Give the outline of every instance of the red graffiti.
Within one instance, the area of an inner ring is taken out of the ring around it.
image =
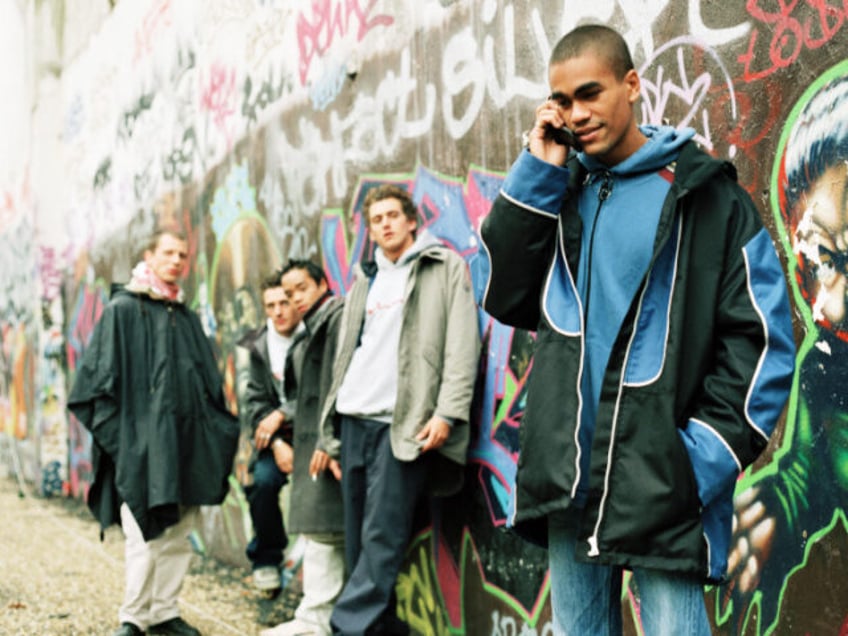
[[[741,186],[756,198],[759,184],[764,183],[768,178],[762,174],[770,168],[762,160],[762,143],[775,127],[779,125],[782,102],[780,86],[776,79],[772,78],[765,81],[765,90],[761,85],[749,92],[743,89],[735,93],[739,117],[728,131],[726,141],[737,149],[739,154],[734,160],[738,165],[743,157],[746,170],[739,177]],[[711,105],[711,116],[717,120],[726,109],[730,100],[730,94],[726,91],[722,91]],[[770,98],[763,99],[764,94]]]
[[[138,61],[142,56],[152,52],[156,32],[159,28],[171,25],[171,18],[169,14],[171,6],[171,0],[159,0],[151,8],[142,20],[141,26],[136,33],[135,38],[135,48],[133,61]]]
[[[8,192],[0,193],[0,227],[6,227],[10,226],[17,212],[15,202],[13,196]]]
[[[61,292],[62,278],[62,272],[55,251],[52,247],[40,246],[39,271],[42,289],[42,300],[51,301],[58,298]]]
[[[311,17],[300,14],[297,20],[297,36],[300,55],[299,70],[301,84],[305,86],[308,73],[313,59],[316,55],[321,56],[328,50],[335,40],[355,31],[356,41],[361,41],[368,32],[378,26],[390,26],[395,20],[386,14],[370,15],[378,0],[366,0],[366,7],[359,6],[362,0],[313,0]]]
[[[845,24],[848,17],[848,3],[843,2],[841,6],[832,6],[828,0],[791,0],[777,0],[778,10],[766,10],[760,6],[760,0],[747,0],[746,8],[751,17],[767,26],[761,31],[771,34],[767,53],[763,51],[764,45],[760,40],[761,30],[754,27],[750,35],[747,50],[737,58],[744,67],[744,81],[749,82],[761,79],[792,64],[804,49],[816,50],[832,40]]]
[[[210,69],[210,76],[201,96],[201,107],[210,112],[215,126],[226,135],[229,147],[231,134],[227,127],[227,119],[236,112],[237,93],[235,71],[231,68],[227,69],[223,65],[213,64]]]

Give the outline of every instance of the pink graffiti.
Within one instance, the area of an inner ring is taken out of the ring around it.
[[[142,56],[152,53],[156,32],[161,28],[170,26],[171,22],[170,10],[171,6],[171,0],[158,0],[150,9],[141,22],[141,26],[136,33],[135,38],[135,48],[133,62],[138,61]]]
[[[76,498],[87,498],[88,490],[93,479],[93,468],[91,456],[91,435],[82,425],[76,417],[69,413],[68,424],[69,446],[69,460],[68,464],[69,474],[68,488],[71,495]]]
[[[8,192],[3,192],[0,196],[0,227],[5,227],[10,225],[16,214],[16,205],[13,196]]]
[[[235,70],[231,68],[227,68],[220,64],[213,64],[210,69],[210,75],[208,81],[201,94],[201,107],[209,112],[216,127],[225,135],[229,148],[231,140],[231,134],[227,126],[227,121],[236,111],[237,94]]]
[[[55,250],[50,247],[40,246],[39,270],[41,282],[41,294],[43,300],[51,301],[59,297],[62,281],[62,274],[58,265]]]
[[[69,370],[75,371],[96,324],[99,319],[104,307],[103,297],[99,289],[82,286],[80,290],[76,307],[69,326],[66,351]]]
[[[749,82],[761,79],[792,64],[799,56],[803,49],[816,50],[832,40],[845,24],[848,17],[848,3],[843,2],[841,6],[832,6],[828,0],[807,0],[803,3],[799,0],[777,0],[777,10],[766,10],[760,6],[761,0],[748,0],[746,8],[751,17],[764,24],[764,29],[755,28],[751,31],[746,52],[739,56],[738,61],[744,65],[744,81]],[[757,44],[762,32],[771,33],[767,54],[764,52],[762,44]],[[812,15],[799,15],[806,6],[813,10]],[[769,2],[768,6],[773,6],[775,2]]]
[[[314,56],[323,56],[331,46],[336,38],[341,38],[350,33],[355,33],[356,41],[361,41],[367,33],[378,26],[390,26],[395,20],[386,14],[370,15],[378,0],[365,0],[365,7],[361,6],[362,0],[313,0],[311,7],[311,16],[300,14],[297,20],[297,36],[300,55],[299,69],[301,84],[305,85]]]

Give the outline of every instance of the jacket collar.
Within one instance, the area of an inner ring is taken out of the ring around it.
[[[441,244],[434,244],[424,248],[414,256],[411,262],[418,260],[443,261],[446,259],[446,252],[447,248]],[[359,267],[364,275],[369,278],[373,278],[376,274],[378,270],[378,265],[374,259],[368,259],[361,262]]]
[[[309,310],[303,317],[303,323],[308,333],[311,334],[326,320],[332,309],[340,300],[333,296],[332,292],[328,290]]]

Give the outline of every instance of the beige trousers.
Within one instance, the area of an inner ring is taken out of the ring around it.
[[[142,630],[180,615],[177,599],[185,576],[189,569],[193,551],[187,536],[196,528],[199,515],[199,507],[186,507],[181,509],[180,521],[153,540],[145,541],[138,525],[127,505],[122,503],[120,511],[123,530],[125,537],[125,589],[124,600],[119,612],[119,621],[133,623]]]

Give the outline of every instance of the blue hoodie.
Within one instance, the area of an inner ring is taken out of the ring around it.
[[[585,340],[581,381],[582,405],[579,432],[581,447],[590,449],[602,383],[610,353],[627,312],[649,267],[662,205],[674,178],[674,164],[682,148],[694,135],[694,129],[646,125],[639,128],[648,139],[637,151],[620,163],[611,167],[584,153],[578,153],[578,160],[588,171],[579,194],[578,210],[583,224],[580,255],[575,284],[581,301]],[[503,190],[509,192],[533,188],[538,213],[555,215],[561,206],[565,183],[569,180],[570,169],[549,164],[524,151],[508,175]],[[588,452],[581,455],[581,478],[573,500],[581,507],[585,501],[590,459]]]
[[[636,152],[615,166],[609,167],[582,152],[577,158],[589,171],[580,194],[578,208],[583,223],[582,244],[576,282],[583,308],[585,329],[584,372],[581,385],[583,399],[581,435],[590,443],[603,379],[609,356],[628,310],[648,269],[663,202],[673,180],[673,165],[683,145],[693,137],[694,129],[678,130],[670,127],[643,126],[639,129],[649,138]],[[576,500],[582,502],[588,477],[589,458],[588,453],[582,458],[583,472]]]

